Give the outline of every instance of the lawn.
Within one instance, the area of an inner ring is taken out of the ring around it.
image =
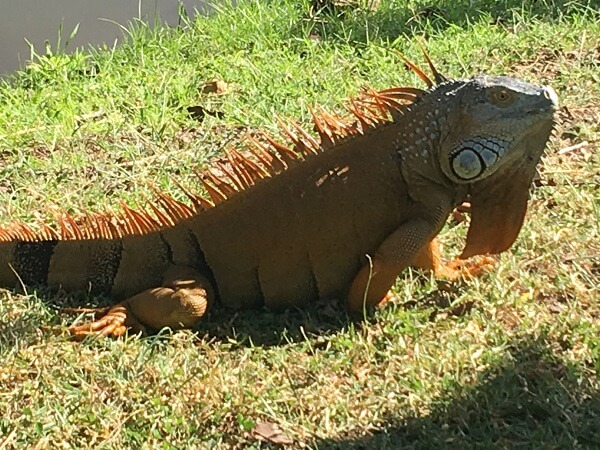
[[[152,29],[135,22],[125,31],[126,41],[118,47],[64,53],[64,43],[39,50],[32,64],[0,84],[0,222],[52,216],[56,211],[83,212],[119,207],[119,201],[141,206],[153,185],[182,198],[175,182],[195,186],[195,172],[226,148],[242,146],[245,133],[261,128],[278,135],[276,115],[310,123],[310,105],[342,113],[345,99],[366,86],[424,85],[406,69],[397,51],[421,63],[419,43],[423,43],[441,72],[454,79],[479,73],[506,74],[555,87],[561,102],[556,132],[547,149],[531,198],[527,221],[515,245],[500,257],[497,269],[480,278],[452,286],[411,269],[398,278],[395,301],[361,321],[350,320],[340,302],[287,313],[214,311],[197,330],[123,339],[73,342],[61,331],[77,317],[60,312],[62,305],[100,300],[38,291],[0,291],[0,448],[275,448],[285,442],[291,448],[329,449],[600,448],[600,2],[481,0],[466,2],[406,0],[320,11],[305,1],[240,1],[234,6],[219,6],[210,17],[198,17],[178,27]],[[448,256],[460,252],[467,224],[450,222],[440,236]]]

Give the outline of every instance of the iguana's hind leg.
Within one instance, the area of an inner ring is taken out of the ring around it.
[[[111,307],[96,310],[99,316],[93,322],[70,327],[68,330],[75,340],[80,340],[89,335],[112,336],[116,337],[123,335],[129,330],[135,333],[145,333],[147,328],[158,330],[165,327],[169,327],[173,329],[190,328],[203,316],[214,299],[214,291],[208,279],[192,268],[179,266],[172,266],[165,275],[162,286],[146,290],[127,299]]]

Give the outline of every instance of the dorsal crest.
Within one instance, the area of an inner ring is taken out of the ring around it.
[[[109,210],[99,213],[87,213],[77,219],[66,213],[55,216],[55,226],[42,221],[30,225],[20,221],[0,229],[0,242],[23,241],[118,239],[125,236],[144,235],[171,227],[221,203],[262,181],[286,171],[291,166],[333,148],[344,140],[371,132],[381,125],[393,121],[394,115],[400,114],[426,91],[413,87],[395,87],[382,90],[363,89],[356,97],[350,99],[346,109],[350,114],[348,118],[327,112],[319,107],[310,110],[315,135],[307,131],[295,122],[287,123],[277,117],[281,129],[289,144],[282,143],[266,133],[248,134],[245,139],[246,148],[242,151],[227,149],[223,157],[213,161],[210,168],[195,173],[208,198],[192,192],[173,180],[190,202],[184,203],[154,188],[155,199],[146,199],[147,207],[138,211],[121,202],[120,211]],[[434,82],[416,65],[401,55],[407,66],[419,76],[430,87],[446,80],[434,67],[424,51],[426,60],[434,76]]]

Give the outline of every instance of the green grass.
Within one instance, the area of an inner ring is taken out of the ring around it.
[[[396,301],[364,322],[349,322],[341,306],[316,305],[306,312],[214,312],[196,333],[182,332],[139,339],[87,341],[79,345],[52,331],[73,321],[56,310],[65,298],[42,293],[3,291],[0,301],[0,448],[270,448],[252,433],[257,422],[274,422],[301,448],[600,448],[600,230],[600,18],[598,1],[560,2],[471,1],[469,7],[446,1],[382,1],[377,10],[347,9],[339,16],[321,13],[310,19],[306,2],[240,2],[239,7],[223,7],[211,18],[198,18],[181,28],[151,30],[137,23],[130,28],[127,42],[117,48],[67,55],[57,50],[41,56],[13,77],[0,83],[0,213],[4,221],[48,216],[56,209],[79,211],[117,205],[120,199],[138,204],[151,183],[179,196],[171,177],[193,184],[193,171],[228,146],[236,146],[247,130],[261,128],[276,131],[275,114],[309,122],[308,106],[318,103],[339,112],[344,99],[367,84],[379,88],[419,82],[404,67],[393,48],[420,62],[418,42],[424,42],[442,72],[454,78],[481,72],[505,73],[555,87],[562,101],[558,129],[544,158],[540,185],[533,191],[527,222],[513,248],[502,256],[496,272],[458,286],[448,286],[410,270],[398,280]],[[441,235],[449,254],[459,251],[466,226],[450,224]],[[202,86],[211,79],[225,80],[230,88],[223,95],[202,94]],[[187,114],[187,108],[198,105],[221,114],[200,121]],[[560,155],[559,149],[585,142],[581,148]]]

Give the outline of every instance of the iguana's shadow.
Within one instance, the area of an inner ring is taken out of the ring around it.
[[[192,330],[201,340],[214,342],[221,342],[240,347],[260,346],[269,347],[304,341],[333,334],[352,324],[360,327],[364,320],[359,317],[351,317],[341,302],[335,300],[308,305],[302,309],[292,308],[279,312],[274,312],[267,309],[232,310],[216,304],[199,322]],[[100,296],[56,292],[46,289],[33,290],[33,295],[30,299],[7,296],[7,302],[23,302],[27,304],[0,315],[0,346],[9,348],[19,344],[33,344],[44,339],[44,335],[48,333],[59,335],[71,324],[77,321],[81,323],[91,319],[91,314],[71,312],[65,312],[64,309],[80,309],[100,308],[114,304],[114,300]],[[163,337],[169,340],[170,330],[148,330],[149,338],[153,340]],[[374,317],[371,311],[366,317]]]
[[[195,332],[206,339],[231,343],[240,346],[277,346],[309,340],[313,342],[320,337],[324,337],[338,332],[351,325],[360,327],[364,320],[363,318],[350,316],[339,300],[325,303],[311,304],[302,309],[292,308],[282,311],[276,312],[263,308],[256,310],[246,310],[236,311],[225,308],[216,308],[194,328]],[[365,317],[372,318],[373,314],[369,312]]]
[[[597,380],[592,379],[594,361],[588,362],[589,370],[584,371],[588,376],[582,375],[581,367],[567,365],[557,354],[556,343],[539,336],[522,336],[503,349],[501,361],[478,375],[476,381],[469,385],[448,385],[441,396],[432,404],[430,412],[421,416],[397,417],[383,417],[382,431],[372,432],[356,429],[341,437],[317,439],[312,448],[325,449],[473,449],[520,448],[527,449],[550,448],[600,448],[600,393]]]
[[[265,347],[290,344],[310,340],[313,347],[326,344],[324,338],[351,327],[358,329],[377,321],[379,314],[373,307],[358,314],[350,314],[342,301],[336,299],[309,304],[302,308],[291,308],[284,311],[275,312],[264,308],[256,310],[241,310],[236,311],[220,307],[216,308],[193,329],[199,336],[213,341],[233,343],[237,346],[261,346]],[[472,301],[466,301],[455,304],[454,299],[458,291],[465,286],[447,284],[442,281],[438,281],[439,288],[415,297],[407,301],[395,300],[383,308],[396,308],[427,310],[429,320],[435,320],[438,315],[461,316],[469,313],[476,304]],[[422,277],[418,279],[424,283],[428,278]]]
[[[192,330],[202,341],[224,342],[235,347],[250,347],[254,346],[269,347],[309,341],[314,348],[328,344],[325,338],[351,327],[358,329],[378,320],[378,313],[373,309],[366,310],[361,314],[349,314],[342,300],[332,299],[309,304],[302,308],[290,308],[283,311],[275,312],[265,308],[241,310],[232,310],[216,304],[208,313]],[[76,322],[78,315],[61,312],[64,308],[92,308],[108,306],[114,304],[114,300],[93,295],[75,294],[39,289],[33,295],[47,307],[37,304],[38,308],[22,308],[19,314],[13,314],[9,321],[6,317],[0,317],[0,345],[10,347],[19,342],[32,342],[43,338],[44,333],[61,334],[67,325]],[[468,301],[453,305],[453,299],[456,289],[441,282],[437,282],[441,289],[435,289],[405,302],[395,301],[396,306],[390,305],[384,308],[393,307],[427,309],[430,320],[434,320],[440,313],[452,316],[461,316],[470,312],[475,303]],[[151,338],[169,336],[171,330],[148,330]],[[91,317],[80,317],[83,322]],[[426,277],[422,277],[421,281],[426,282]]]

